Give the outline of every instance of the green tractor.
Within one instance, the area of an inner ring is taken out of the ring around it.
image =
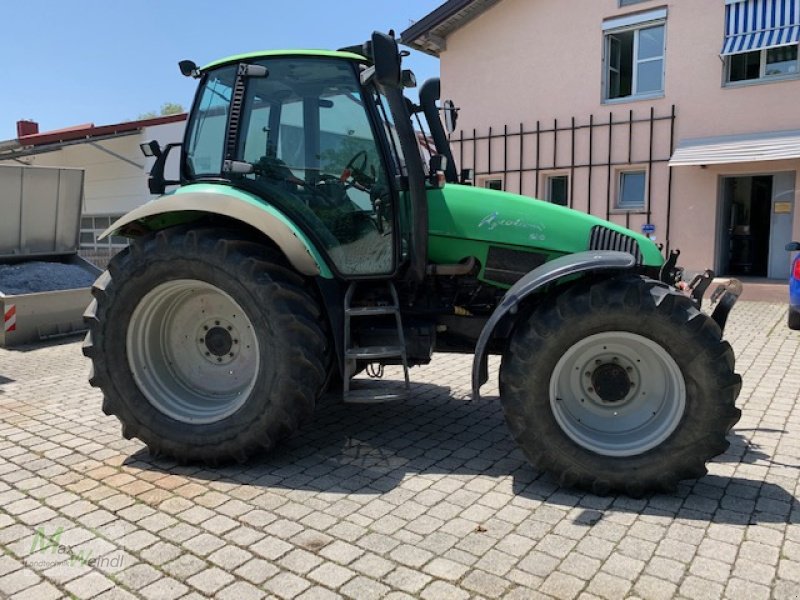
[[[183,143],[160,148],[157,143],[142,144],[144,153],[156,156],[149,189],[161,196],[121,218],[104,234],[130,237],[130,246],[118,254],[94,285],[84,352],[94,362],[90,382],[104,393],[103,411],[120,419],[124,437],[142,439],[154,454],[211,464],[247,458],[289,436],[311,416],[321,393],[343,389],[345,400],[359,399],[348,383],[356,372],[391,365],[411,366],[428,364],[434,351],[474,354],[472,385],[474,398],[488,378],[487,354],[500,354],[499,395],[511,433],[535,468],[552,473],[561,484],[607,494],[674,490],[679,480],[703,476],[706,461],[727,449],[726,435],[741,415],[735,404],[741,385],[730,345],[721,338],[726,319],[741,289],[737,282],[717,290],[717,306],[710,317],[699,310],[712,273],[708,272],[682,291],[675,251],[666,258],[649,238],[589,215],[519,195],[474,187],[456,170],[447,136],[456,115],[451,102],[439,104],[439,81],[422,85],[417,106],[402,91],[415,85],[413,73],[401,68],[402,54],[392,36],[376,32],[365,45],[341,51],[280,51],[238,55],[199,68],[189,60],[179,64],[184,75],[200,79]],[[180,147],[180,181],[165,181],[164,168],[172,146]],[[423,157],[412,117],[426,120],[434,151]]]

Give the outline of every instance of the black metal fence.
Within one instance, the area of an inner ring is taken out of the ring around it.
[[[653,106],[637,115],[633,109],[622,113],[612,111],[602,116],[591,115],[581,123],[574,117],[568,120],[536,121],[534,126],[521,123],[516,126],[490,127],[484,135],[474,129],[471,136],[462,130],[450,138],[461,168],[475,169],[477,185],[486,176],[502,176],[504,190],[542,198],[543,175],[569,175],[568,206],[618,222],[628,227],[656,223],[660,232],[664,232],[662,239],[668,248],[672,198],[672,175],[668,164],[674,148],[676,110],[673,104],[668,115],[657,115]],[[643,209],[623,210],[616,208],[617,179],[614,175],[632,166],[647,171],[645,203]]]

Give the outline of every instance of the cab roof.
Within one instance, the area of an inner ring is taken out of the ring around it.
[[[214,61],[202,67],[200,70],[204,71],[227,64],[252,59],[288,56],[308,56],[334,58],[346,59],[361,62],[369,62],[364,56],[352,52],[342,51],[317,50],[309,49],[298,49],[296,50],[281,50],[259,51],[240,54]]]

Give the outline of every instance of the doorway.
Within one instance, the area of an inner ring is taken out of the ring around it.
[[[780,173],[773,175],[723,177],[721,183],[722,206],[719,262],[720,272],[725,274],[751,277],[782,278],[788,277],[788,259],[784,247],[791,239],[794,190],[794,173]]]

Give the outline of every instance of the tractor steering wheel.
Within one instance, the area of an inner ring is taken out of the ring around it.
[[[342,172],[339,181],[344,184],[348,182],[351,178],[354,183],[366,188],[374,182],[366,173],[368,158],[366,150],[361,150],[354,155],[348,162]],[[360,160],[360,164],[356,167],[356,162]]]

